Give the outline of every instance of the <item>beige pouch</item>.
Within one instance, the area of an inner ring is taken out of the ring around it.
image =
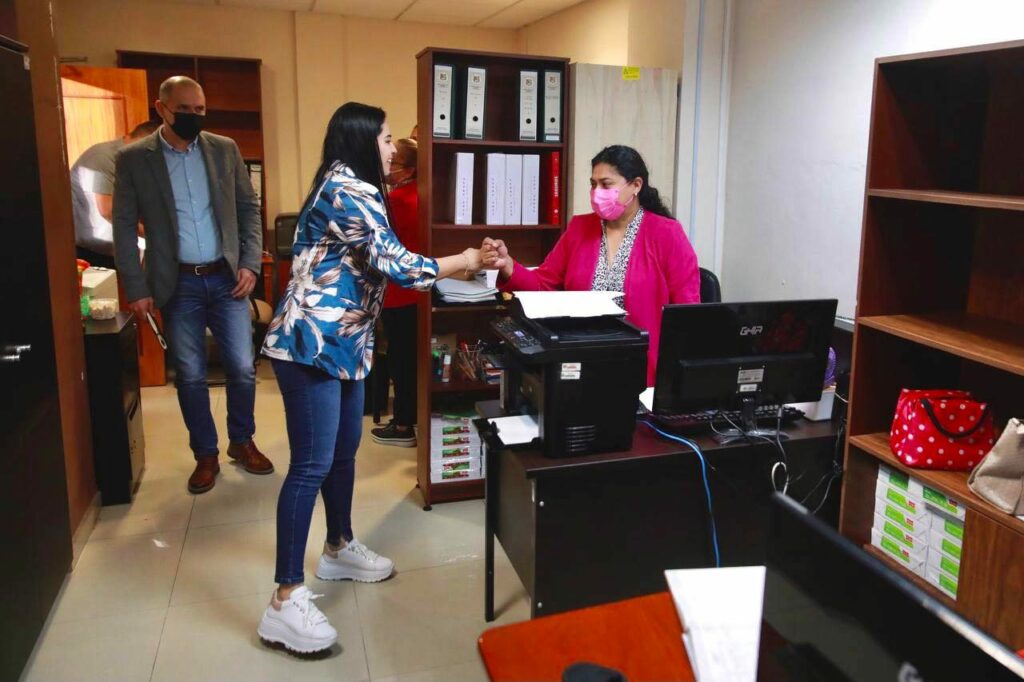
[[[1017,419],[1011,419],[991,451],[971,473],[968,483],[973,492],[1008,514],[1019,515],[1024,514],[1024,423]]]

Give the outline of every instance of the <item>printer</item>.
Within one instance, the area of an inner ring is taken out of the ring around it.
[[[629,323],[620,315],[589,317],[554,317],[531,319],[525,314],[519,300],[513,300],[510,306],[511,315],[492,321],[491,327],[504,343],[503,374],[501,393],[502,408],[508,414],[530,414],[537,418],[543,454],[552,458],[629,449],[632,445],[638,396],[646,386],[648,332]]]

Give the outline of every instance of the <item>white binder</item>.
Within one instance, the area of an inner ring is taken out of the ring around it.
[[[519,95],[519,141],[536,141],[538,128],[538,108],[539,72],[531,70],[521,70],[520,74]]]
[[[522,157],[523,166],[522,181],[522,212],[521,221],[523,225],[539,225],[540,170],[540,156],[536,154],[527,154]]]
[[[506,172],[505,225],[521,225],[522,199],[523,161],[522,155],[506,154]]]
[[[468,67],[467,69],[464,129],[464,138],[469,139],[483,139],[485,126],[486,74],[486,69],[477,67]]]
[[[457,225],[469,225],[473,223],[473,195],[474,153],[455,153],[454,180],[453,184],[454,192],[454,214],[453,223]]]
[[[506,169],[506,153],[487,153],[486,225],[505,225]]]
[[[562,75],[560,71],[544,71],[543,142],[561,142],[562,89]]]
[[[454,67],[449,65],[434,65],[433,97],[433,120],[432,131],[433,137],[442,138],[453,138],[453,117]]]

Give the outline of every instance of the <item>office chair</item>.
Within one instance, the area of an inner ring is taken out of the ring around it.
[[[700,286],[700,303],[716,303],[721,302],[721,290],[720,283],[716,275],[712,272],[704,268],[699,268]]]
[[[292,249],[299,213],[281,213],[276,216],[273,229],[274,233],[272,238],[273,246],[272,254],[274,259],[274,265],[272,277],[272,286],[275,296],[275,300],[270,303],[276,306],[276,299],[282,295],[287,284],[290,273],[292,254]]]

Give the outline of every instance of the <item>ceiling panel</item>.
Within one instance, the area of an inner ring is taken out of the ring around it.
[[[412,4],[413,0],[317,0],[312,11],[381,19],[394,19]]]
[[[400,18],[404,21],[415,21],[433,23],[443,23],[457,25],[474,25],[514,4],[516,0],[417,0]]]
[[[235,6],[293,11],[308,11],[313,4],[313,0],[219,0],[218,4],[226,6]]]
[[[480,27],[510,29],[519,28],[539,20],[582,2],[584,0],[523,0],[480,23]]]

